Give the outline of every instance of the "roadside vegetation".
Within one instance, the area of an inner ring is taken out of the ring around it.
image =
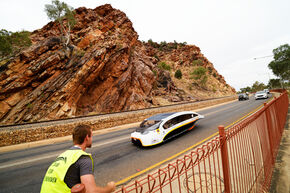
[[[248,86],[244,88],[241,88],[239,93],[252,92],[256,92],[262,90],[266,89],[264,88],[269,88],[268,85],[266,85],[263,83],[256,81],[252,86]]]
[[[254,92],[265,89],[266,88],[270,89],[277,88],[284,88],[289,89],[290,85],[290,47],[288,44],[284,44],[273,50],[273,52],[274,60],[269,63],[268,65],[269,69],[271,69],[274,75],[278,76],[277,77],[276,79],[270,79],[267,85],[264,84],[257,81],[251,86],[248,86],[239,90],[242,92]]]
[[[282,88],[287,87],[289,87],[290,77],[290,47],[288,44],[284,44],[273,50],[274,58],[274,60],[270,62],[268,66],[272,71],[278,78],[280,82],[280,84]]]

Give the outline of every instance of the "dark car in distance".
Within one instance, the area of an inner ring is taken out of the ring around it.
[[[244,93],[242,93],[238,95],[238,99],[239,101],[244,100],[248,100],[249,98],[248,94]]]

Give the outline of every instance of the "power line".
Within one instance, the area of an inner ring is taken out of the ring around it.
[[[265,58],[274,56],[272,55],[267,55],[269,56],[257,57],[253,59],[255,60]]]

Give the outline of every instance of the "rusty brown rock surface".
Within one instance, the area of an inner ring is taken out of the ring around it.
[[[134,30],[131,23],[123,12],[112,8],[109,4],[94,9],[78,8],[76,12],[77,23],[73,31],[72,40],[73,44],[76,45],[69,57],[62,49],[60,45],[59,33],[55,22],[51,22],[41,29],[34,32],[31,37],[34,44],[9,63],[7,68],[0,76],[0,106],[1,104],[0,116],[1,122],[8,123],[16,123],[24,121],[32,121],[82,115],[94,112],[103,113],[142,108],[150,106],[148,102],[143,99],[150,95],[154,79],[154,75],[152,71],[153,65],[148,57],[138,50],[138,35]]]
[[[72,31],[71,45],[69,50],[62,47],[59,30],[56,22],[50,22],[41,29],[34,31],[31,36],[32,45],[2,67],[0,73],[0,124],[8,124],[56,119],[83,115],[104,113],[140,109],[164,104],[158,96],[171,103],[209,97],[213,97],[214,93],[196,89],[196,93],[190,93],[179,88],[180,83],[174,81],[172,74],[157,68],[158,60],[153,55],[157,54],[161,59],[173,61],[176,66],[181,59],[190,63],[192,59],[203,59],[204,64],[214,68],[200,52],[196,46],[185,46],[162,54],[144,43],[138,40],[138,35],[127,16],[122,12],[107,4],[93,9],[88,9],[83,7],[76,9],[76,18],[77,22]],[[230,89],[221,91],[218,96],[232,95],[235,91],[226,84],[223,78],[219,78],[219,88],[225,86]],[[205,93],[199,96],[197,93]]]

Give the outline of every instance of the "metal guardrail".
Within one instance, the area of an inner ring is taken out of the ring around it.
[[[230,97],[234,97],[232,96],[225,96],[227,97],[210,98],[196,101],[190,102],[182,102],[177,104],[173,104],[164,106],[152,107],[141,109],[124,111],[118,112],[106,113],[94,115],[87,115],[75,117],[63,118],[58,119],[54,120],[47,120],[31,122],[26,122],[14,124],[0,124],[0,130],[9,128],[10,129],[14,128],[16,129],[22,127],[20,126],[32,127],[38,124],[47,124],[45,123],[53,124],[57,124],[66,121],[79,121],[84,119],[93,118],[104,116],[116,115],[125,113],[136,112],[153,109],[162,108],[166,108],[171,107],[188,104],[193,104],[205,101],[213,100],[217,99],[221,99]]]
[[[232,96],[230,97],[216,98],[218,99],[197,102],[185,103],[167,106],[157,107],[138,110],[133,111],[119,112],[107,114],[92,115],[59,120],[48,121],[15,125],[5,126],[0,127],[0,146],[6,146],[13,145],[30,142],[71,135],[72,129],[77,125],[82,123],[91,125],[94,130],[104,129],[126,124],[137,122],[141,121],[147,117],[154,115],[152,114],[176,111],[175,109],[189,109],[205,107],[227,101],[232,100],[237,97]]]
[[[281,95],[270,102],[253,114],[225,131],[223,126],[219,126],[219,136],[215,138],[203,145],[191,151],[191,152],[161,168],[122,187],[115,192],[120,193],[128,193],[133,192],[140,193],[159,192],[182,193],[223,192],[227,193],[238,192],[236,193],[260,192],[268,190],[270,185],[274,163],[286,120],[289,103],[287,93],[283,90]]]

